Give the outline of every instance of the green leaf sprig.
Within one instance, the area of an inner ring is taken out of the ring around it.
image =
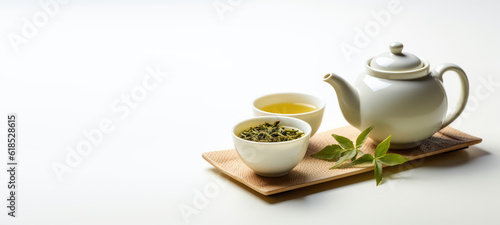
[[[379,185],[382,179],[382,174],[383,164],[391,166],[402,164],[410,160],[409,159],[398,154],[392,153],[387,154],[390,144],[391,136],[388,137],[377,146],[375,152],[375,156],[370,154],[366,154],[360,150],[366,140],[368,135],[373,128],[373,125],[365,130],[357,137],[355,147],[353,142],[347,138],[339,135],[331,134],[339,144],[329,145],[324,148],[319,152],[312,155],[312,157],[329,161],[337,161],[330,169],[334,169],[349,160],[355,165],[360,164],[371,163],[375,165],[375,170],[374,170],[377,186]],[[358,158],[356,157],[362,155]]]

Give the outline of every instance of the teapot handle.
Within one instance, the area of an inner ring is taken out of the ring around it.
[[[449,71],[453,71],[459,76],[461,84],[461,94],[457,104],[454,112],[448,115],[442,124],[441,129],[447,126],[451,123],[462,113],[465,108],[469,95],[469,84],[468,79],[464,71],[458,66],[454,64],[449,63],[445,63],[437,66],[434,70],[433,73],[434,78],[443,83],[443,76],[445,72]]]

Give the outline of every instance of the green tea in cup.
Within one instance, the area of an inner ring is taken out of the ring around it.
[[[285,103],[277,103],[268,105],[261,108],[260,109],[267,112],[281,114],[297,114],[311,112],[318,109],[317,107],[311,104],[303,103],[287,102]]]
[[[276,93],[262,96],[254,100],[253,105],[253,111],[255,116],[283,116],[296,118],[307,122],[312,127],[311,136],[315,134],[320,127],[325,106],[325,102],[320,98],[308,94],[298,93]]]

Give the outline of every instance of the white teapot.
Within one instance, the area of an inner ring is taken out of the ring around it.
[[[390,52],[382,54],[368,60],[365,66],[366,72],[359,76],[353,86],[339,76],[331,73],[324,76],[324,81],[332,85],[336,92],[340,107],[345,118],[350,124],[358,129],[363,130],[373,125],[374,127],[369,136],[372,140],[379,143],[392,134],[391,149],[405,149],[418,146],[420,142],[430,137],[436,132],[445,127],[455,120],[465,108],[469,93],[469,85],[467,77],[464,71],[456,65],[447,63],[439,65],[431,72],[429,62],[410,53],[402,52],[403,46],[400,42],[395,42],[390,45]],[[461,94],[455,110],[447,116],[447,97],[443,85],[443,74],[448,71],[453,71],[459,76],[461,85]]]

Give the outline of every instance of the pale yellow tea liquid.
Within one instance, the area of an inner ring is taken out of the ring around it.
[[[275,103],[277,104],[273,104],[262,107],[261,110],[272,113],[283,114],[296,114],[310,112],[315,110],[318,108],[313,105],[305,103]]]

